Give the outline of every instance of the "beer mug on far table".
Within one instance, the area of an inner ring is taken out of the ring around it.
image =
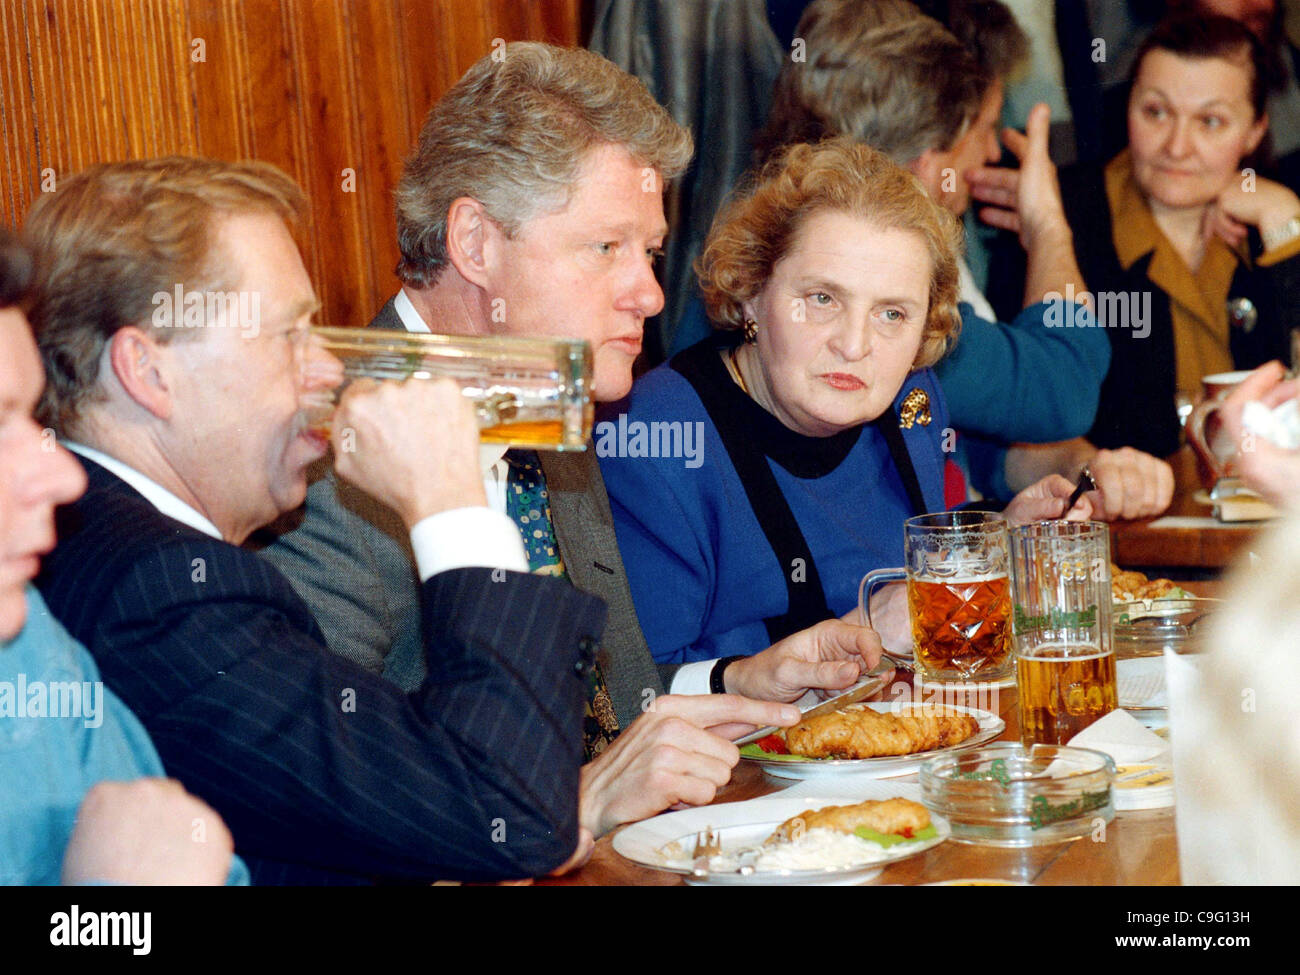
[[[1224,400],[1250,375],[1250,371],[1235,371],[1202,377],[1202,399],[1191,410],[1186,420],[1187,440],[1196,456],[1198,475],[1207,490],[1212,490],[1219,479],[1236,475],[1234,459],[1238,447],[1226,433],[1217,415]]]
[[[1044,521],[1012,528],[1010,535],[1013,593],[1013,627],[1022,743],[1062,744],[1117,706],[1116,669],[1112,639],[1109,528],[1098,522]]]
[[[874,587],[885,582],[906,579],[916,672],[929,681],[998,681],[1008,676],[1012,668],[1010,614],[1011,610],[1007,524],[1001,517],[985,512],[953,511],[914,517],[904,522],[905,569],[880,569],[865,576],[860,586],[859,609],[868,626],[871,622],[869,601]]]

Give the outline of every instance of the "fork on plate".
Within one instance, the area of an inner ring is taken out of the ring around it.
[[[710,858],[722,852],[720,836],[712,827],[707,827],[704,831],[698,832],[692,856],[693,860],[692,873],[695,877],[708,875]]]

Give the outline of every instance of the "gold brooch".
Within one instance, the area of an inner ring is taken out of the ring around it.
[[[906,396],[901,404],[899,416],[900,426],[904,429],[910,429],[916,422],[924,426],[929,425],[932,419],[928,394],[922,389],[914,388]]]

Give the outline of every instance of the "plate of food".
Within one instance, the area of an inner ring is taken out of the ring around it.
[[[688,884],[762,884],[859,883],[878,874],[884,865],[914,856],[943,842],[951,833],[947,822],[912,800],[896,798],[858,802],[851,799],[776,796],[695,808],[660,815],[624,828],[612,839],[615,851],[633,863],[685,875]],[[719,849],[714,853],[695,857],[697,841],[706,830],[714,833]]]
[[[1185,589],[1181,585],[1166,578],[1150,579],[1144,574],[1138,571],[1126,571],[1111,563],[1112,600],[1114,604],[1124,604],[1133,602],[1196,599],[1195,594]]]
[[[1113,625],[1114,644],[1118,660],[1161,655],[1167,649],[1184,652],[1195,648],[1201,635],[1205,632],[1204,622],[1221,607],[1221,600],[1199,596],[1169,579],[1149,579],[1141,572],[1125,572],[1112,565]]]
[[[873,672],[864,676],[851,687],[828,699],[821,699],[815,691],[810,690],[793,704],[807,717],[832,711],[849,704],[861,701],[877,693],[894,674],[892,666],[882,671]],[[774,726],[766,726],[736,740],[734,744],[743,745],[761,739],[780,730]]]
[[[829,713],[806,718],[792,728],[780,730],[741,747],[742,759],[761,765],[768,774],[784,778],[808,778],[816,775],[865,773],[884,776],[902,775],[914,770],[934,755],[968,748],[993,741],[1005,730],[1005,722],[994,713],[964,706],[944,706],[928,703],[878,702],[850,704]]]

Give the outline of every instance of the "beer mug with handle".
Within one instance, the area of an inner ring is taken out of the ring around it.
[[[862,619],[871,626],[870,599],[875,587],[886,582],[906,580],[915,669],[925,680],[946,682],[997,681],[1007,677],[1012,669],[1008,532],[1007,523],[998,515],[973,511],[953,511],[913,517],[904,522],[905,568],[875,570],[864,577],[860,586],[859,606]]]

